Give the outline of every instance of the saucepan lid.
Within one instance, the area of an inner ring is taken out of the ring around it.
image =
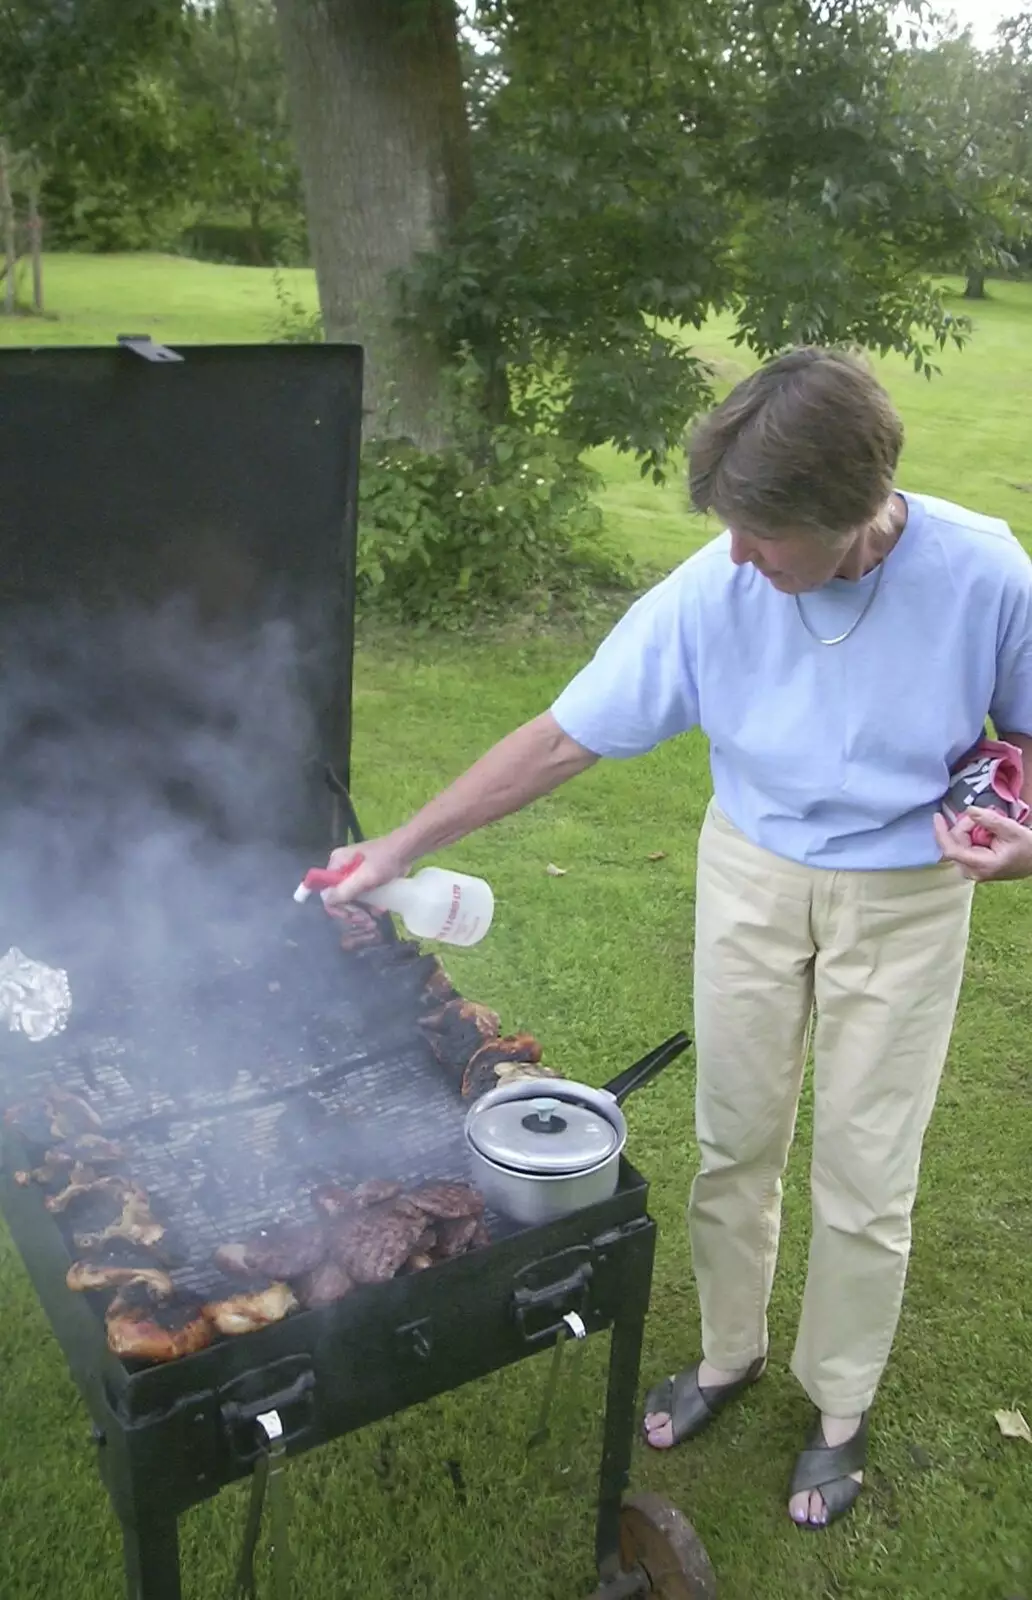
[[[471,1144],[486,1159],[509,1170],[530,1175],[572,1175],[597,1167],[620,1148],[621,1135],[616,1125],[599,1111],[572,1099],[540,1095],[530,1098],[509,1099],[486,1105],[468,1119],[468,1134]]]

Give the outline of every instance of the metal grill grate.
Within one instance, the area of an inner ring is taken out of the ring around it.
[[[220,1280],[211,1260],[216,1247],[284,1219],[312,1219],[311,1191],[320,1182],[356,1183],[375,1175],[413,1185],[432,1179],[470,1179],[463,1129],[465,1107],[416,1027],[418,985],[405,976],[418,960],[398,945],[358,958],[343,958],[321,927],[322,940],[285,939],[270,956],[249,967],[230,962],[221,972],[198,975],[176,1017],[157,1009],[145,986],[93,1001],[60,1039],[34,1046],[18,1041],[0,1064],[0,1093],[6,1101],[31,1099],[56,1084],[85,1096],[128,1152],[124,1170],[146,1189],[184,1262],[172,1275],[184,1289],[208,1295]],[[499,1218],[487,1217],[493,1238],[512,1229]]]

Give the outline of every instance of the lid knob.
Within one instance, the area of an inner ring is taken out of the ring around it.
[[[529,1103],[533,1109],[521,1119],[522,1125],[528,1132],[539,1134],[560,1134],[566,1131],[568,1122],[558,1114],[561,1102],[553,1098],[536,1098]]]

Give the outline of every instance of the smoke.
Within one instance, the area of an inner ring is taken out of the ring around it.
[[[313,796],[320,784],[317,708],[326,692],[324,623],[313,615],[305,626],[276,616],[257,620],[246,629],[203,624],[194,606],[184,600],[90,615],[76,604],[24,610],[4,618],[0,707],[0,951],[16,944],[34,958],[69,970],[74,1010],[103,1002],[115,990],[173,1018],[196,1005],[199,982],[229,962],[261,967],[282,946],[291,892],[306,861],[301,843],[324,831],[330,802],[323,786],[322,816],[313,819]]]

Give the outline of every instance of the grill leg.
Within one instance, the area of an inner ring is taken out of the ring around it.
[[[179,1555],[178,1518],[150,1519],[144,1528],[122,1522],[127,1600],[182,1600]]]
[[[602,1584],[615,1581],[620,1573],[620,1518],[622,1498],[629,1482],[632,1447],[636,1429],[637,1392],[645,1323],[651,1285],[654,1231],[622,1263],[623,1308],[612,1329],[596,1532],[596,1559]]]

